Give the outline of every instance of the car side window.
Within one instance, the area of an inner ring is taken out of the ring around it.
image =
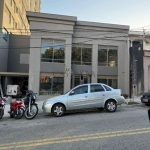
[[[110,91],[112,90],[108,87],[104,85],[103,85],[106,90],[106,91]]]
[[[103,87],[100,85],[91,85],[90,87],[90,91],[91,93],[96,92],[100,92],[105,91]]]
[[[74,95],[81,94],[88,93],[88,85],[84,86],[82,86],[75,89],[74,91]]]

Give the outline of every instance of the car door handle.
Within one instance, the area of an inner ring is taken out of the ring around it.
[[[105,96],[105,94],[102,95]]]
[[[85,96],[86,99],[88,96]]]

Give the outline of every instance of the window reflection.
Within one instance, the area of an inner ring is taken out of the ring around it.
[[[113,67],[119,65],[117,64],[118,60],[118,51],[116,49],[112,49],[108,47],[108,48],[103,49],[105,48],[98,48],[98,65],[101,66],[109,66]]]
[[[111,48],[108,52],[108,62],[109,66],[114,67],[112,66],[117,66],[117,60],[118,62],[117,55],[117,50],[111,50]]]
[[[64,41],[52,40],[46,40],[48,41],[44,40],[46,41],[42,41],[41,57],[41,61],[44,62],[51,62],[64,63],[65,53],[65,43]]]
[[[115,89],[117,89],[118,88],[117,83],[118,85],[117,80],[118,79],[111,79],[111,77],[106,79],[100,78],[97,79],[97,83],[102,83],[107,85]]]
[[[81,46],[73,46],[72,49],[72,64],[83,65],[91,65],[92,59],[92,48],[88,45],[83,45]]]
[[[53,95],[57,94],[55,95],[59,94],[58,95],[63,93],[64,85],[64,78],[62,77],[56,77],[44,76],[40,76],[40,95]]]
[[[101,66],[107,66],[107,49],[100,49],[99,47],[98,52],[98,65]]]

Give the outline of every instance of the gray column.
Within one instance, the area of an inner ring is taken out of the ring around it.
[[[130,42],[129,44],[129,38],[127,38],[127,44],[125,46],[125,74],[124,72],[125,76],[125,93],[129,94],[130,88],[130,81],[129,83],[130,78],[129,74],[131,73],[129,73],[130,69],[130,57],[129,50],[130,44],[129,46]]]
[[[98,69],[98,45],[93,45],[92,54],[92,83],[97,83],[97,79]]]
[[[72,45],[72,38],[70,37],[71,38],[67,38],[66,41],[65,56],[65,69],[64,67],[66,74],[65,72],[64,79],[64,92],[68,92],[66,91],[70,90],[71,80],[71,59],[72,47],[71,43]]]
[[[30,53],[29,68],[29,90],[32,90],[39,95],[39,88],[40,74],[40,70],[41,54],[41,39],[33,39],[31,36],[30,45]],[[38,48],[33,48],[33,47],[37,47]]]

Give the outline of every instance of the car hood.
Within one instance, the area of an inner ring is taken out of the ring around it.
[[[150,95],[150,92],[146,92],[142,95],[146,96]]]
[[[65,96],[63,95],[58,95],[60,96],[55,96],[46,100],[45,102],[50,101],[56,100],[61,98]]]

